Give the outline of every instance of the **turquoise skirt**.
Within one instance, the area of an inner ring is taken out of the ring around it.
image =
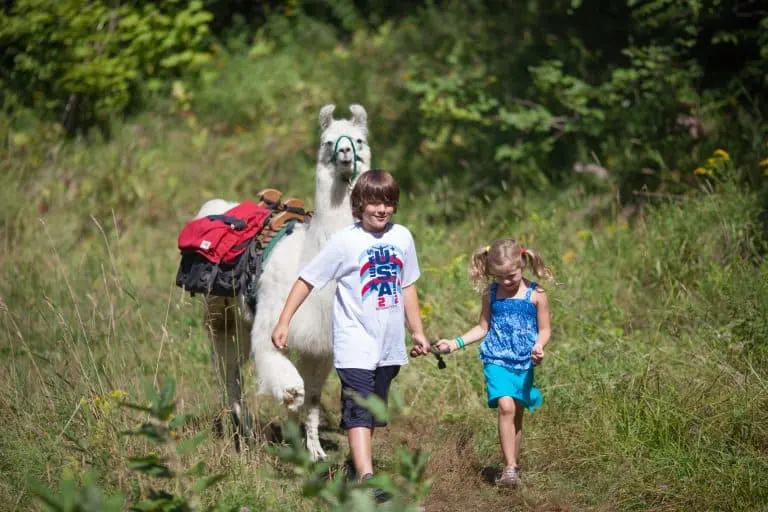
[[[510,370],[494,364],[484,364],[484,372],[486,385],[488,408],[498,408],[498,399],[502,397],[511,397],[521,403],[529,410],[534,410],[543,402],[543,398],[539,390],[533,385],[534,368],[518,371]]]

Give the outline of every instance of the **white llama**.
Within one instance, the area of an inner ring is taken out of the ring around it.
[[[327,457],[320,444],[318,432],[320,399],[323,386],[332,368],[331,315],[335,286],[329,285],[311,294],[292,320],[288,347],[298,353],[297,366],[271,344],[271,334],[286,298],[301,269],[325,244],[336,231],[353,223],[350,205],[350,191],[359,174],[369,170],[371,155],[367,140],[367,113],[361,105],[350,105],[351,119],[333,120],[334,105],[325,105],[319,115],[321,138],[316,169],[316,186],[313,217],[308,225],[297,225],[293,233],[283,238],[269,254],[259,281],[255,314],[251,316],[242,296],[236,305],[229,299],[211,296],[206,303],[206,325],[209,331],[214,357],[226,382],[226,403],[231,409],[239,448],[239,434],[250,435],[250,417],[243,403],[240,368],[251,353],[258,377],[259,392],[272,395],[283,402],[290,410],[306,412],[306,446],[314,460]],[[205,202],[195,218],[224,212],[237,204],[218,199]]]

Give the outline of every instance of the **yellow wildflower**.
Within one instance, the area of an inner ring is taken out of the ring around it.
[[[725,150],[721,149],[716,149],[713,154],[721,158],[726,161],[730,160],[730,156]]]
[[[579,231],[578,230],[577,235],[580,239],[585,241],[586,240],[590,239],[592,235],[591,231],[587,229],[583,229]]]
[[[434,311],[433,306],[429,303],[425,302],[421,308],[421,315],[425,323],[429,323],[433,315]]]
[[[576,252],[572,250],[568,250],[562,255],[562,259],[564,263],[572,263],[576,261],[577,259],[577,254]]]
[[[122,400],[128,396],[128,393],[125,391],[120,389],[117,389],[110,391],[109,396],[113,399],[118,401]]]
[[[710,169],[702,167],[697,167],[693,172],[694,174],[699,175],[710,175],[710,177],[713,173]]]
[[[768,167],[768,158],[766,158],[760,162],[759,163],[760,166],[764,167]]]

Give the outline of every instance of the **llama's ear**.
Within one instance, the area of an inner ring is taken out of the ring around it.
[[[327,104],[321,108],[319,115],[319,124],[322,131],[324,131],[329,127],[333,120],[333,113],[335,109],[335,104]]]
[[[358,104],[354,104],[349,107],[349,109],[353,115],[352,119],[352,123],[356,126],[367,132],[367,113],[364,107]]]

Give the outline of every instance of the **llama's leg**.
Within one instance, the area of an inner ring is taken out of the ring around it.
[[[306,446],[313,460],[321,460],[328,457],[321,446],[319,438],[320,401],[323,387],[332,367],[332,360],[331,356],[301,355],[297,366],[300,374],[304,380],[306,396],[305,406],[306,410],[306,418],[305,422],[306,432]]]
[[[295,412],[305,403],[305,391],[304,382],[291,361],[281,352],[276,349],[271,341],[271,329],[259,326],[266,325],[259,317],[258,313],[251,333],[252,355],[259,381],[259,393],[271,395],[282,402],[288,409]]]
[[[250,340],[247,329],[244,325],[234,301],[219,297],[210,297],[205,304],[205,322],[211,342],[212,354],[219,377],[224,383],[224,406],[230,410],[234,428],[236,448],[240,450],[240,437],[252,438],[252,422],[242,395],[242,378],[241,367],[250,351]]]

